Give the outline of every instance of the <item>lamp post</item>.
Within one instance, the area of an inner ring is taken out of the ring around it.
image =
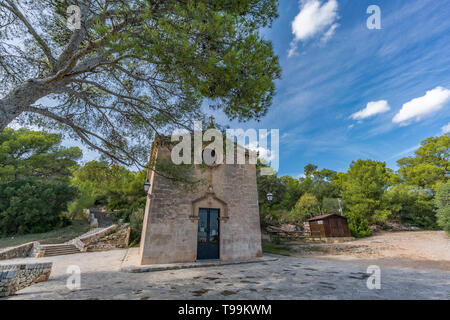
[[[273,195],[270,191],[268,194],[267,192],[267,199],[270,203],[273,199]]]
[[[147,179],[144,185],[144,189],[147,196],[150,189],[151,184],[150,183]]]

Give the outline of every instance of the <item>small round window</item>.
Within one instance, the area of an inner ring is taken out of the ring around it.
[[[214,166],[216,163],[217,159],[217,155],[214,149],[205,148],[202,153],[203,162],[207,165],[210,166]]]

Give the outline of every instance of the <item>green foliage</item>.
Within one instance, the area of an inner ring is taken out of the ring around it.
[[[406,184],[429,189],[435,192],[439,186],[450,180],[446,175],[446,171],[450,168],[450,136],[444,135],[439,137],[432,137],[428,138],[421,143],[421,147],[415,152],[415,156],[405,158],[398,160],[399,172]]]
[[[93,183],[89,181],[81,182],[74,185],[78,188],[78,193],[77,197],[74,201],[70,203],[68,207],[68,211],[72,219],[79,218],[84,218],[83,210],[91,207],[95,205],[97,198],[95,192],[95,188]]]
[[[66,8],[74,1],[30,1],[21,3],[21,10],[26,12],[31,26],[38,30],[43,43],[38,42],[9,10],[9,6],[0,6],[0,16],[6,18],[5,27],[0,34],[0,51],[9,53],[0,66],[0,96],[5,97],[26,79],[33,79],[33,92],[22,102],[35,101],[50,94],[55,105],[48,109],[36,105],[28,110],[27,120],[33,124],[67,130],[117,163],[144,166],[148,155],[148,146],[158,132],[188,126],[194,119],[203,119],[205,101],[211,109],[223,111],[228,118],[243,121],[262,118],[268,111],[275,93],[275,80],[281,76],[280,65],[271,43],[262,37],[260,30],[271,26],[277,15],[277,0],[195,0],[179,1],[175,0],[155,1],[142,0],[124,1],[100,1],[90,1],[82,16],[83,32],[71,33],[61,16],[66,16]],[[11,46],[6,43],[9,38],[26,39],[26,45]],[[29,106],[23,105],[8,116],[13,119]]]
[[[391,169],[387,168],[385,163],[371,160],[360,160],[352,162],[348,172],[344,175],[340,175],[341,193],[343,198],[346,202],[351,217],[359,217],[366,220],[368,224],[378,223],[381,224],[385,222],[390,215],[390,211],[383,207],[381,199],[383,194],[388,188],[392,181],[393,174]],[[355,221],[359,221],[357,218]]]
[[[437,212],[437,224],[441,227],[450,235],[450,182],[443,185],[438,189],[436,194],[435,203],[438,209]]]
[[[275,254],[285,256],[291,256],[291,253],[287,247],[283,244],[282,244],[280,239],[278,238],[280,241],[279,245],[272,242],[266,241],[262,241],[262,249],[264,253]],[[274,241],[278,242],[277,240]]]
[[[304,177],[299,179],[300,185],[300,190],[301,194],[309,193],[315,196],[321,204],[324,198],[337,198],[339,194],[339,188],[331,181],[337,172],[327,169],[318,170],[317,166],[309,164],[304,167]]]
[[[287,210],[291,210],[295,205],[298,201],[304,192],[304,189],[300,183],[299,180],[288,176],[284,176],[280,178],[281,183],[285,186],[285,190],[282,201],[282,206]]]
[[[319,202],[315,196],[307,193],[305,193],[299,200],[293,209],[292,208],[291,214],[294,218],[297,224],[301,224],[311,218],[320,214],[319,207]]]
[[[154,164],[154,169],[158,174],[167,178],[170,183],[174,186],[181,187],[187,192],[195,192],[199,186],[207,184],[207,179],[198,179],[192,174],[193,170],[197,169],[204,170],[204,164],[194,166],[193,164],[174,164],[171,159],[157,159]]]
[[[90,230],[90,224],[85,220],[71,220],[68,226],[52,230],[50,232],[34,234],[19,235],[15,234],[13,237],[0,238],[0,250],[2,248],[16,246],[35,241],[38,241],[42,244],[55,244],[64,243],[73,239],[85,233]]]
[[[309,177],[313,176],[316,171],[317,173],[318,166],[311,164],[307,164],[304,168],[304,173],[305,177]]]
[[[389,220],[427,229],[432,229],[436,227],[435,209],[433,205],[433,198],[429,191],[419,187],[402,184],[399,184],[386,191],[382,198],[384,206],[393,213]]]
[[[4,236],[17,234],[38,233],[47,232],[57,227],[65,226],[68,222],[61,215],[67,208],[68,203],[73,200],[76,194],[76,189],[62,182],[48,182],[38,181],[34,179],[22,179],[10,182],[0,183],[0,233]]]
[[[0,136],[0,181],[10,181],[30,177],[47,180],[51,179],[66,180],[71,175],[71,171],[78,165],[76,161],[80,158],[82,154],[80,149],[76,147],[69,148],[61,147],[61,135],[23,129],[15,130],[6,128]]]
[[[339,200],[340,198],[344,216],[348,218],[349,226],[353,236],[358,237],[364,237],[372,234],[369,226],[375,224],[382,225],[388,221],[396,222],[427,229],[435,229],[438,225],[447,230],[449,225],[448,210],[448,205],[439,207],[434,199],[434,195],[440,186],[449,184],[449,179],[445,172],[450,168],[449,156],[450,152],[450,137],[448,136],[432,137],[423,141],[420,148],[416,152],[414,157],[404,158],[398,161],[400,168],[397,174],[387,167],[385,163],[371,160],[359,160],[352,162],[347,172],[336,172],[326,169],[319,170],[315,164],[309,164],[304,167],[304,176],[298,179],[287,176],[280,178],[274,176],[270,177],[258,178],[258,184],[261,209],[262,224],[277,224],[288,221],[296,224],[320,213],[340,213]],[[271,205],[266,202],[265,195],[269,190],[277,196]],[[440,196],[448,190],[443,187]],[[289,216],[285,215],[287,211],[291,212]],[[436,205],[439,209],[436,216]]]
[[[347,212],[345,215],[347,218],[348,225],[352,236],[356,238],[361,238],[370,236],[372,232],[371,231],[368,224],[367,220],[363,216],[358,213],[351,212]]]
[[[322,205],[321,209],[324,214],[340,214],[340,210],[341,208],[343,209],[345,208],[345,204],[342,200],[341,202],[341,205],[339,205],[339,200],[341,199],[335,198],[324,198],[322,202]]]
[[[331,180],[337,173],[329,169],[318,170],[317,166],[310,164],[305,167],[305,178],[296,179],[288,176],[278,178],[275,174],[271,176],[259,176],[257,180],[259,197],[261,221],[262,225],[273,225],[285,223],[295,224],[299,225],[307,219],[320,214],[323,199],[330,198],[337,198],[339,194],[339,189]],[[266,196],[270,191],[274,196],[273,201],[269,202]],[[262,167],[265,164],[259,163],[256,168]]]
[[[294,224],[295,220],[289,211],[284,208],[279,204],[271,206],[266,205],[260,206],[260,218],[262,226],[274,225],[278,225],[287,223],[290,224]]]
[[[134,210],[130,216],[130,225],[131,229],[130,238],[130,243],[135,243],[140,241],[141,233],[142,233],[143,223],[145,212],[146,211],[142,208],[138,208]]]
[[[278,177],[275,173],[274,175],[262,176],[257,177],[258,191],[258,199],[260,205],[273,206],[278,204],[282,201],[285,191],[286,193],[286,187]],[[273,199],[270,203],[267,198],[267,195],[269,192],[273,194]]]
[[[106,205],[111,210],[122,210],[127,211],[121,214],[127,221],[132,209],[136,206],[141,206],[145,201],[145,194],[143,186],[146,178],[145,171],[132,172],[118,165],[109,165],[106,162],[92,161],[86,164],[74,172],[74,176],[71,183],[80,190],[79,196],[76,200],[70,207],[70,212],[73,216],[78,215],[85,209],[97,204]]]
[[[272,244],[276,245],[280,245],[281,243],[281,239],[278,237],[272,237],[271,240]]]

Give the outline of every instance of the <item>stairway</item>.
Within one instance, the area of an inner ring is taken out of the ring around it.
[[[44,255],[44,257],[49,257],[53,256],[66,255],[79,253],[81,252],[76,246],[69,244],[56,244],[52,245],[43,245],[41,246],[41,250],[45,250]]]

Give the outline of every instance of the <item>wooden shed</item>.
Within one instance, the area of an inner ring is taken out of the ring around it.
[[[336,237],[351,237],[351,236],[346,217],[336,214],[328,214],[315,217],[308,220],[312,236],[320,236],[321,238]]]

